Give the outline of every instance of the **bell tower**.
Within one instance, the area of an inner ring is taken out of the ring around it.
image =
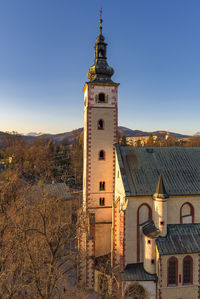
[[[94,65],[90,67],[87,76],[90,82],[86,82],[83,90],[84,96],[84,152],[83,187],[83,209],[85,213],[87,221],[86,222],[88,227],[85,239],[86,260],[85,265],[86,287],[93,288],[94,284],[94,264],[95,258],[109,254],[111,250],[112,205],[114,196],[115,160],[115,154],[114,145],[117,141],[118,114],[117,113],[118,89],[119,84],[113,82],[111,78],[115,71],[108,65],[106,55],[107,45],[102,34],[102,19],[100,15],[100,32],[96,40],[95,47],[95,60]]]

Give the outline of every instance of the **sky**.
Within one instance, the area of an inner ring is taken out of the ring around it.
[[[94,46],[95,40],[99,33],[99,9],[103,8],[103,34],[108,44],[107,55],[109,65],[116,70],[112,80],[120,83],[119,90],[119,125],[134,129],[146,131],[164,130],[188,134],[193,134],[200,130],[200,0],[72,0],[0,0],[0,131],[16,131],[20,133],[36,132],[51,133],[58,133],[70,131],[83,126],[83,86],[87,80],[87,71],[94,61]]]

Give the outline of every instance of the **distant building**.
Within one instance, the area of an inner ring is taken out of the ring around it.
[[[112,81],[113,70],[107,63],[106,49],[107,45],[102,34],[102,20],[100,20],[100,33],[96,40],[95,47],[95,63],[89,70],[88,74],[89,82],[86,82],[84,89],[84,162],[83,185],[83,211],[85,212],[86,230],[80,231],[79,244],[79,260],[78,277],[80,282],[88,288],[104,294],[116,294],[117,298],[160,299],[195,299],[200,298],[200,158],[200,148],[164,147],[147,147],[121,146],[117,145],[117,128],[118,88],[119,84]],[[137,139],[133,137],[132,142],[139,140],[145,143],[147,138]]]
[[[126,137],[126,139],[127,145],[134,146],[139,146],[137,145],[144,146],[148,143],[149,139],[150,136],[136,136],[132,137]],[[152,136],[154,143],[157,140],[158,136],[154,135],[156,136]]]

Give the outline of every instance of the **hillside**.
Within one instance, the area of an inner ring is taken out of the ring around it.
[[[30,143],[34,142],[35,138],[48,138],[53,140],[57,143],[59,144],[65,141],[70,144],[72,144],[74,137],[79,135],[83,132],[83,128],[78,128],[78,129],[68,132],[66,132],[58,134],[37,134],[32,132],[27,134],[28,135],[21,135],[24,140]],[[150,132],[138,130],[133,130],[119,125],[118,130],[120,135],[123,136],[129,137],[140,136],[145,136],[156,135],[160,136],[164,135],[168,132],[167,131],[157,130],[159,131]],[[169,132],[171,136],[173,136],[176,138],[181,138],[190,137],[187,135],[183,135],[178,133],[170,132]],[[3,141],[5,134],[5,133],[0,131],[0,148],[2,145]]]

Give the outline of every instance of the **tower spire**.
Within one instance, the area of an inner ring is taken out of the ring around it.
[[[104,36],[102,34],[102,21],[103,23],[102,16],[102,7],[100,10],[100,17],[99,21],[100,27],[100,32],[96,40],[95,47],[95,60],[94,65],[90,67],[87,76],[90,81],[90,82],[107,83],[113,83],[112,79],[111,78],[114,73],[114,72],[113,68],[108,65],[106,56],[107,44],[104,40],[105,40]]]
[[[100,25],[100,35],[102,35],[102,21],[103,23],[102,16],[102,7],[100,10],[100,17],[99,21]]]
[[[157,185],[156,190],[156,191],[153,196],[159,198],[164,199],[169,197],[166,191],[163,180],[162,175],[163,174],[160,174]]]

